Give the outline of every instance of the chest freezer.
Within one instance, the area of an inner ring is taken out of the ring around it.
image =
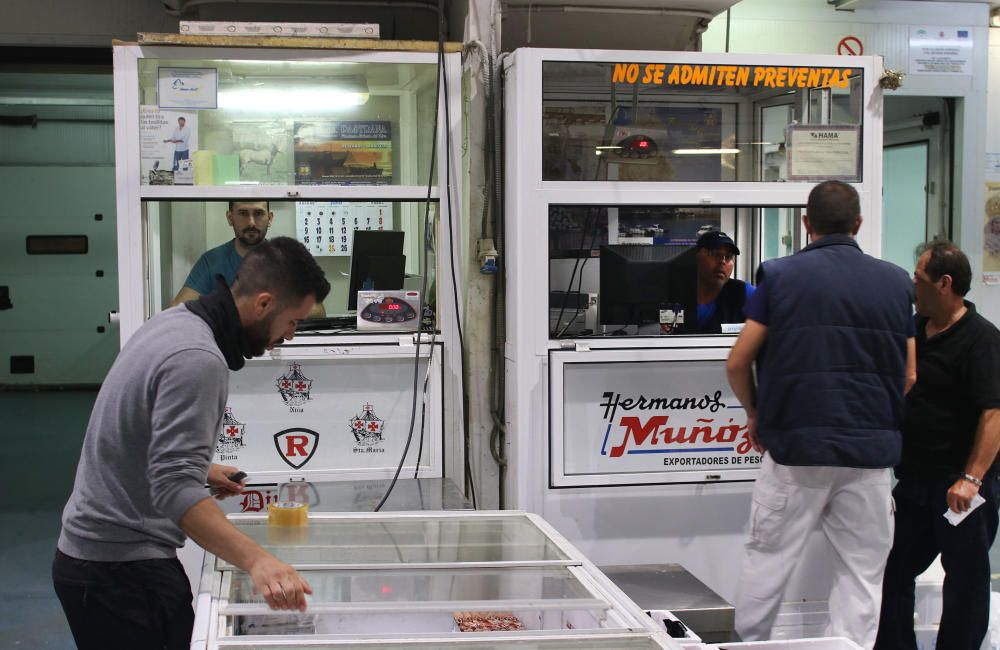
[[[311,514],[306,528],[270,528],[264,515],[230,515],[235,524],[265,548],[300,571],[313,588],[306,612],[273,612],[254,590],[250,575],[213,556],[206,556],[196,618],[195,646],[199,648],[312,647],[353,647],[348,644],[364,642],[366,647],[409,647],[415,641],[428,641],[427,647],[479,647],[561,648],[560,640],[572,640],[574,647],[677,648],[676,643],[656,628],[648,617],[576,549],[536,515],[506,512],[442,512]]]

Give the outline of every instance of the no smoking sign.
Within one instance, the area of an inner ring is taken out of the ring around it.
[[[837,55],[862,55],[864,50],[861,42],[856,36],[847,36],[840,40],[837,47]]]

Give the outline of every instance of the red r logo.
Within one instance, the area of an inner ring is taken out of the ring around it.
[[[290,428],[274,434],[275,447],[280,457],[293,468],[298,469],[305,465],[314,455],[318,446],[319,433],[303,428]]]

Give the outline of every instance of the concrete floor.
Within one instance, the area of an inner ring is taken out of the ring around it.
[[[17,648],[45,650],[72,650],[75,645],[50,581],[50,566],[59,528],[59,513],[52,512],[33,513],[4,513],[0,527],[0,554],[4,559],[0,571],[0,648]]]
[[[4,499],[0,500],[0,606],[0,649],[22,648],[34,650],[73,650],[75,645],[51,584],[50,567],[60,527],[61,510],[71,490],[83,437],[96,392],[92,391],[61,392],[0,392],[0,410],[4,421],[1,431],[0,474],[3,478]]]

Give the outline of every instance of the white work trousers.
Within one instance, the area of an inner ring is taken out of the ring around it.
[[[834,576],[829,601],[830,622],[825,635],[847,637],[865,648],[872,648],[876,637],[881,600],[883,574],[893,535],[892,502],[889,470],[779,465],[766,453],[754,489],[744,563],[735,601],[735,626],[743,641],[768,640],[780,607],[787,582],[796,566],[811,532],[820,524],[834,551]]]

